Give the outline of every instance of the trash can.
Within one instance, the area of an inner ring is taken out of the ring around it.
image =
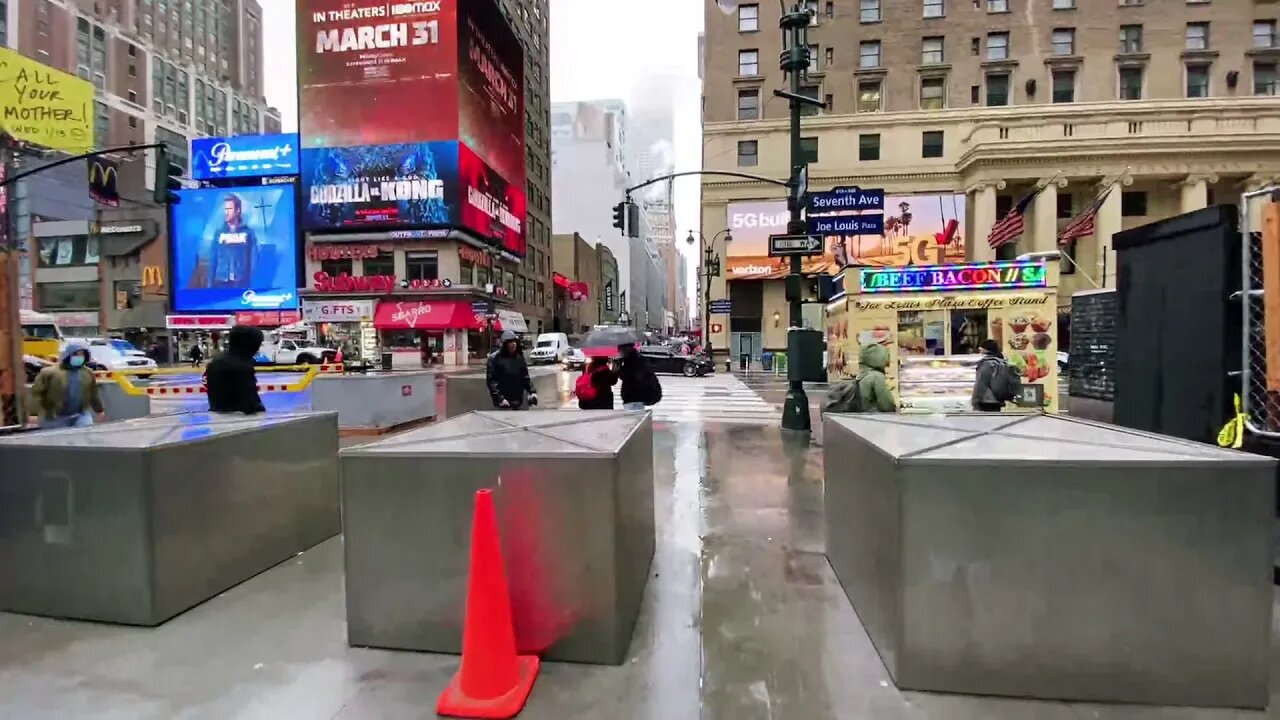
[[[770,352],[761,352],[761,361],[762,371],[767,372],[772,371],[773,367],[774,355]]]
[[[390,352],[381,352],[381,370],[386,371],[391,371],[393,366],[393,354]]]

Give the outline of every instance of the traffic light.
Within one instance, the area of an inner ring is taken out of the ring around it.
[[[174,205],[180,203],[180,198],[176,193],[183,188],[181,178],[184,169],[180,166],[170,162],[167,150],[163,146],[156,149],[156,166],[153,198],[156,203],[162,205]]]
[[[625,232],[626,210],[627,202],[620,202],[613,207],[613,221],[612,226],[617,229]]]
[[[640,227],[639,206],[633,202],[626,202],[626,235],[630,238],[638,238],[640,233]]]

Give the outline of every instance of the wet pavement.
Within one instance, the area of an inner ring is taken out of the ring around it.
[[[1274,713],[1040,702],[897,691],[823,557],[821,450],[806,441],[784,440],[777,427],[697,422],[656,423],[654,438],[657,550],[628,661],[619,667],[546,663],[521,719],[588,718],[673,720],[842,719],[1049,720],[1091,718],[1106,720],[1218,720],[1280,716],[1280,702]],[[436,698],[459,665],[455,656],[349,648],[345,641],[341,538],[335,538],[151,630],[0,614],[0,718],[24,720],[228,720],[395,719],[432,717]]]

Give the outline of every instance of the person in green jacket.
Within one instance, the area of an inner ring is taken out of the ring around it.
[[[897,403],[887,383],[885,369],[889,362],[889,350],[880,344],[870,344],[861,348],[859,356],[858,388],[861,398],[862,412],[896,412]]]
[[[93,371],[86,366],[90,355],[88,346],[79,341],[69,341],[61,352],[59,363],[42,369],[35,379],[30,394],[32,402],[32,412],[38,414],[41,428],[78,427],[93,425],[95,413],[100,421],[104,417],[105,410]]]

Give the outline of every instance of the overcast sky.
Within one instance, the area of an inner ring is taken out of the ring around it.
[[[619,98],[633,103],[632,89],[648,73],[674,73],[681,79],[672,90],[676,95],[676,162],[678,170],[698,169],[701,161],[700,86],[697,77],[697,35],[702,27],[702,3],[695,0],[551,0],[551,93],[553,101]],[[264,42],[267,53],[265,91],[268,102],[281,110],[286,131],[296,130],[296,84],[294,16],[295,0],[261,0],[264,14]],[[698,227],[698,180],[694,177],[676,181],[677,245],[692,258],[693,254],[683,241],[688,231]],[[553,203],[565,197],[553,187]]]

